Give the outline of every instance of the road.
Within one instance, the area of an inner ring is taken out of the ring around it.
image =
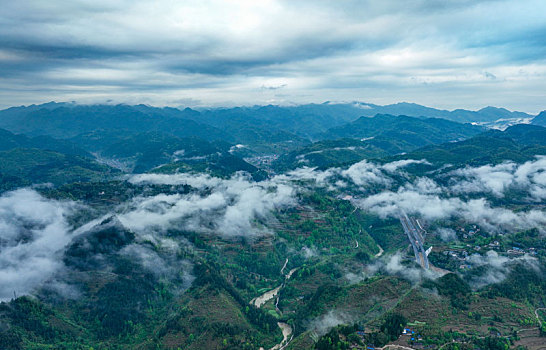
[[[538,308],[536,309],[535,309],[534,313],[538,323],[538,326],[541,327],[541,321],[540,317],[538,313],[538,311],[541,311],[546,310],[546,308]]]
[[[402,225],[404,230],[408,237],[413,248],[414,253],[416,258],[416,262],[424,269],[430,269],[430,264],[423,245],[424,243],[424,239],[422,235],[423,231],[418,224],[414,218],[409,218],[405,212],[402,212],[400,216],[400,221]]]
[[[280,271],[281,275],[285,274],[284,273],[284,270],[286,267],[288,263],[289,259],[287,258],[285,261],[284,265],[283,266]]]
[[[417,350],[415,349],[410,347],[402,346],[403,345],[389,344],[391,345],[386,345],[383,347],[377,347],[374,349],[379,350],[385,350],[393,348],[397,349],[410,350]]]

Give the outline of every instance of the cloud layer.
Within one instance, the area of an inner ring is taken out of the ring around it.
[[[506,208],[493,206],[486,195],[502,198],[509,191],[518,191],[518,198],[532,203],[544,201],[546,194],[546,157],[537,155],[536,159],[519,164],[508,162],[497,165],[488,165],[477,167],[467,167],[435,175],[431,173],[428,177],[417,177],[402,169],[413,164],[429,164],[426,160],[409,160],[397,161],[380,165],[365,160],[355,164],[346,169],[332,168],[322,171],[310,168],[300,168],[280,177],[287,179],[313,181],[318,185],[337,191],[348,193],[354,196],[353,204],[365,210],[373,212],[383,217],[398,217],[402,211],[431,220],[456,218],[480,225],[492,232],[503,232],[522,229],[537,228],[545,233],[546,221],[546,213],[540,208],[516,212]],[[448,232],[443,232],[445,240],[450,238]]]
[[[170,238],[163,234],[170,229],[202,232],[220,235],[224,237],[253,237],[258,234],[270,233],[263,223],[269,218],[272,210],[295,204],[295,189],[279,180],[253,182],[240,174],[228,180],[202,175],[179,174],[170,175],[144,174],[132,177],[128,180],[136,184],[188,184],[195,190],[188,194],[161,194],[145,197],[137,197],[123,204],[104,216],[94,219],[75,229],[68,224],[67,217],[82,208],[76,202],[63,202],[44,198],[33,189],[22,189],[6,193],[0,197],[0,300],[8,300],[15,295],[31,294],[48,283],[50,289],[60,292],[67,287],[62,281],[63,271],[87,265],[83,258],[100,261],[104,258],[103,254],[118,254],[128,257],[160,278],[181,280],[181,290],[187,288],[193,280],[191,262],[177,258],[181,249],[191,249],[191,244],[182,237]],[[122,229],[132,230],[137,236],[121,245],[103,246],[101,239],[93,236],[103,234],[112,235]],[[63,255],[75,241],[75,265],[63,264]]]
[[[454,197],[442,198],[438,194],[422,193],[413,189],[401,188],[396,191],[386,191],[356,201],[357,205],[363,209],[369,210],[383,217],[398,217],[402,211],[411,214],[417,214],[428,220],[433,220],[455,218],[461,218],[469,222],[478,224],[492,232],[499,232],[533,228],[536,227],[543,231],[546,224],[546,214],[540,210],[533,210],[518,212],[514,212],[508,209],[497,207],[492,207],[484,198],[467,200]]]
[[[479,193],[488,192],[499,198],[504,197],[506,192],[510,190],[522,190],[528,193],[530,199],[537,201],[541,201],[546,199],[546,156],[537,156],[535,160],[529,161],[522,164],[518,164],[511,162],[506,162],[496,165],[486,165],[478,167],[468,167],[454,171],[448,174],[451,178],[451,185],[450,190],[455,193]]]
[[[525,255],[521,257],[511,258],[499,255],[496,251],[489,251],[484,255],[474,254],[468,257],[468,262],[474,267],[483,267],[483,273],[472,277],[470,282],[474,289],[478,289],[490,284],[498,283],[504,281],[508,275],[514,263],[520,263],[539,271],[540,267],[537,259],[528,255]]]
[[[65,216],[74,208],[74,204],[47,200],[34,191],[26,189],[22,189],[2,195],[0,201],[0,300],[6,300],[11,298],[15,295],[28,294],[41,285],[63,266],[62,259],[62,253],[72,238]]]
[[[190,262],[175,259],[181,249],[191,249],[191,245],[181,237],[175,239],[164,234],[171,230],[210,233],[226,238],[247,237],[271,233],[267,227],[272,211],[297,205],[296,193],[302,189],[296,180],[305,180],[341,193],[351,193],[353,204],[384,217],[398,217],[402,211],[431,220],[454,218],[477,224],[491,232],[504,232],[537,227],[543,233],[546,226],[546,213],[540,209],[513,211],[507,208],[493,206],[487,199],[478,197],[486,193],[498,198],[513,190],[524,191],[532,202],[544,200],[546,165],[546,157],[539,157],[521,164],[509,163],[464,168],[446,173],[452,179],[446,182],[443,173],[421,178],[411,174],[411,164],[424,164],[427,160],[410,160],[381,164],[364,161],[355,164],[346,169],[334,168],[323,171],[307,168],[303,168],[259,182],[253,181],[241,173],[229,179],[223,179],[204,174],[142,174],[129,177],[128,181],[134,184],[189,185],[193,189],[188,193],[164,194],[136,197],[120,205],[104,216],[75,229],[68,224],[67,216],[80,209],[76,203],[45,199],[32,189],[22,189],[3,194],[0,199],[0,301],[11,298],[14,292],[20,295],[32,292],[54,277],[64,267],[62,255],[74,238],[81,236],[82,241],[110,219],[136,234],[135,238],[119,249],[119,254],[127,256],[161,277],[182,279],[185,289],[192,281]],[[402,266],[400,255],[394,255],[369,266],[365,274],[347,277],[355,281],[377,272],[402,276],[414,282],[426,277],[420,269]],[[490,265],[493,275],[474,281],[475,286],[502,280],[506,274],[507,261],[489,254],[484,257],[470,257],[474,266]],[[453,231],[444,229],[437,232],[446,241],[456,238]],[[170,268],[174,263],[187,264],[182,275]],[[301,253],[310,258],[314,254],[312,249],[307,249]]]
[[[280,103],[359,99],[376,103],[388,103],[405,100],[442,107],[480,107],[490,103],[532,112],[543,109],[546,67],[546,21],[542,15],[546,10],[546,5],[541,0],[413,1],[402,4],[398,1],[289,1],[279,0],[255,1],[243,0],[225,1],[215,0],[174,2],[166,0],[110,1],[33,1],[4,2],[0,16],[0,67],[2,96],[0,102],[3,106],[54,99],[87,102],[112,100],[126,102],[178,105]]]
[[[307,167],[299,168],[282,175],[277,176],[276,179],[291,180],[304,180],[313,181],[320,186],[327,186],[333,189],[340,189],[346,187],[349,183],[359,187],[364,188],[376,185],[381,187],[388,188],[395,183],[393,182],[392,175],[404,176],[408,175],[401,169],[413,164],[429,164],[425,159],[419,160],[409,159],[387,163],[382,165],[364,160],[356,163],[345,169],[333,167],[323,171]]]
[[[276,180],[257,182],[252,182],[244,176],[236,176],[228,180],[216,178],[205,175],[177,174],[173,175],[144,174],[135,176],[129,180],[134,183],[177,184],[186,184],[203,191],[197,193],[168,195],[162,194],[151,197],[143,197],[135,198],[126,210],[118,216],[123,225],[136,232],[145,232],[149,230],[156,230],[163,231],[172,228],[201,232],[208,232],[230,237],[241,236],[251,237],[267,229],[258,229],[253,221],[267,218],[271,210],[288,206],[295,204],[294,189],[290,186]]]

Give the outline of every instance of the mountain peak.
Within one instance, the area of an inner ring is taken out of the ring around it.
[[[488,106],[481,109],[477,111],[480,112],[492,112],[497,111],[510,112],[507,109],[503,108],[496,107],[492,106]]]
[[[531,124],[542,126],[546,127],[546,110],[545,110],[541,112],[538,115],[532,119]]]

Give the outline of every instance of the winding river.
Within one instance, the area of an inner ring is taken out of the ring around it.
[[[284,287],[286,282],[291,278],[293,274],[298,268],[294,268],[285,275],[285,280],[282,284],[275,288],[266,292],[263,294],[251,300],[250,303],[254,305],[259,308],[263,306],[265,303],[279,295],[280,290]],[[283,322],[278,322],[277,325],[281,329],[283,336],[283,340],[279,343],[274,346],[269,350],[282,350],[289,344],[293,337],[293,331],[292,327],[288,324]],[[280,272],[282,276],[288,263],[288,259],[287,258]],[[275,304],[277,311],[281,312],[277,307],[279,301],[278,297]],[[260,350],[264,350],[261,347]]]

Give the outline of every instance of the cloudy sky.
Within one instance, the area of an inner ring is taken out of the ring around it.
[[[147,0],[48,0],[0,1],[0,107],[53,100],[86,103],[107,101],[179,106],[261,104],[282,104],[355,100],[383,104],[406,101],[450,109],[461,107],[474,109],[494,105],[534,113],[546,108],[546,3],[542,0],[392,0],[298,1],[252,0]]]

